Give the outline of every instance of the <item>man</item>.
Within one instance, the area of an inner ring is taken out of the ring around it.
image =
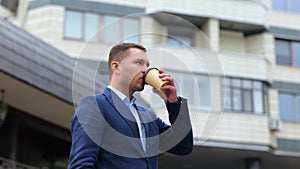
[[[85,169],[89,168],[100,169],[158,169],[158,159],[159,150],[181,155],[185,155],[191,153],[193,145],[193,139],[186,99],[177,96],[176,89],[172,77],[160,70],[160,78],[165,81],[169,81],[168,85],[161,87],[161,91],[153,88],[153,91],[165,100],[171,126],[166,124],[151,111],[135,104],[136,98],[132,95],[137,91],[142,91],[145,84],[143,78],[144,73],[149,65],[149,61],[146,54],[146,50],[143,46],[131,43],[124,43],[114,46],[110,51],[108,64],[109,68],[110,80],[109,86],[101,93],[93,96],[88,96],[83,98],[78,105],[75,114],[72,119],[71,129],[72,137],[72,146],[70,154],[70,160],[69,169]]]

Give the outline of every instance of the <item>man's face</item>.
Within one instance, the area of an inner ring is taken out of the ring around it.
[[[126,51],[128,55],[121,61],[120,66],[120,72],[122,80],[122,84],[129,86],[129,92],[141,91],[145,88],[144,87],[143,75],[149,65],[149,61],[147,55],[141,50],[137,48],[131,48]]]

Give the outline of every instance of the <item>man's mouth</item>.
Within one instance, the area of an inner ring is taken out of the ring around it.
[[[146,83],[145,83],[143,78],[138,79],[140,80],[143,85],[146,85]]]

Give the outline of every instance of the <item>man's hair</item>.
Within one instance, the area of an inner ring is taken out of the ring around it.
[[[126,56],[125,52],[129,49],[132,48],[136,48],[141,50],[145,52],[146,52],[146,48],[141,45],[133,43],[120,43],[122,44],[118,44],[112,47],[109,54],[108,65],[109,72],[111,72],[111,64],[114,60],[115,61],[121,62]]]

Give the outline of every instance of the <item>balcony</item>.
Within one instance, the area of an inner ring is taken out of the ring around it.
[[[179,0],[169,1],[164,1],[154,0],[149,2],[146,8],[146,12],[151,13],[157,13],[162,12],[176,15],[183,18],[197,26],[201,26],[201,24],[205,18],[215,18],[220,20],[221,27],[226,28],[233,30],[243,31],[244,33],[249,34],[263,31],[265,18],[267,14],[267,8],[262,4],[257,2],[251,1],[245,1],[223,0],[213,0],[207,1],[203,0],[199,0],[183,1]]]
[[[151,49],[154,51],[149,51],[148,56],[151,61],[151,65],[156,65],[159,67],[166,67],[170,69],[174,69],[180,71],[190,71],[198,73],[207,73],[213,75],[228,75],[247,78],[266,80],[269,74],[269,69],[270,63],[265,56],[261,55],[248,54],[244,53],[232,52],[215,52],[207,49],[201,48],[182,48],[167,46],[163,46],[161,45]],[[159,54],[163,54],[163,57],[159,57]]]

